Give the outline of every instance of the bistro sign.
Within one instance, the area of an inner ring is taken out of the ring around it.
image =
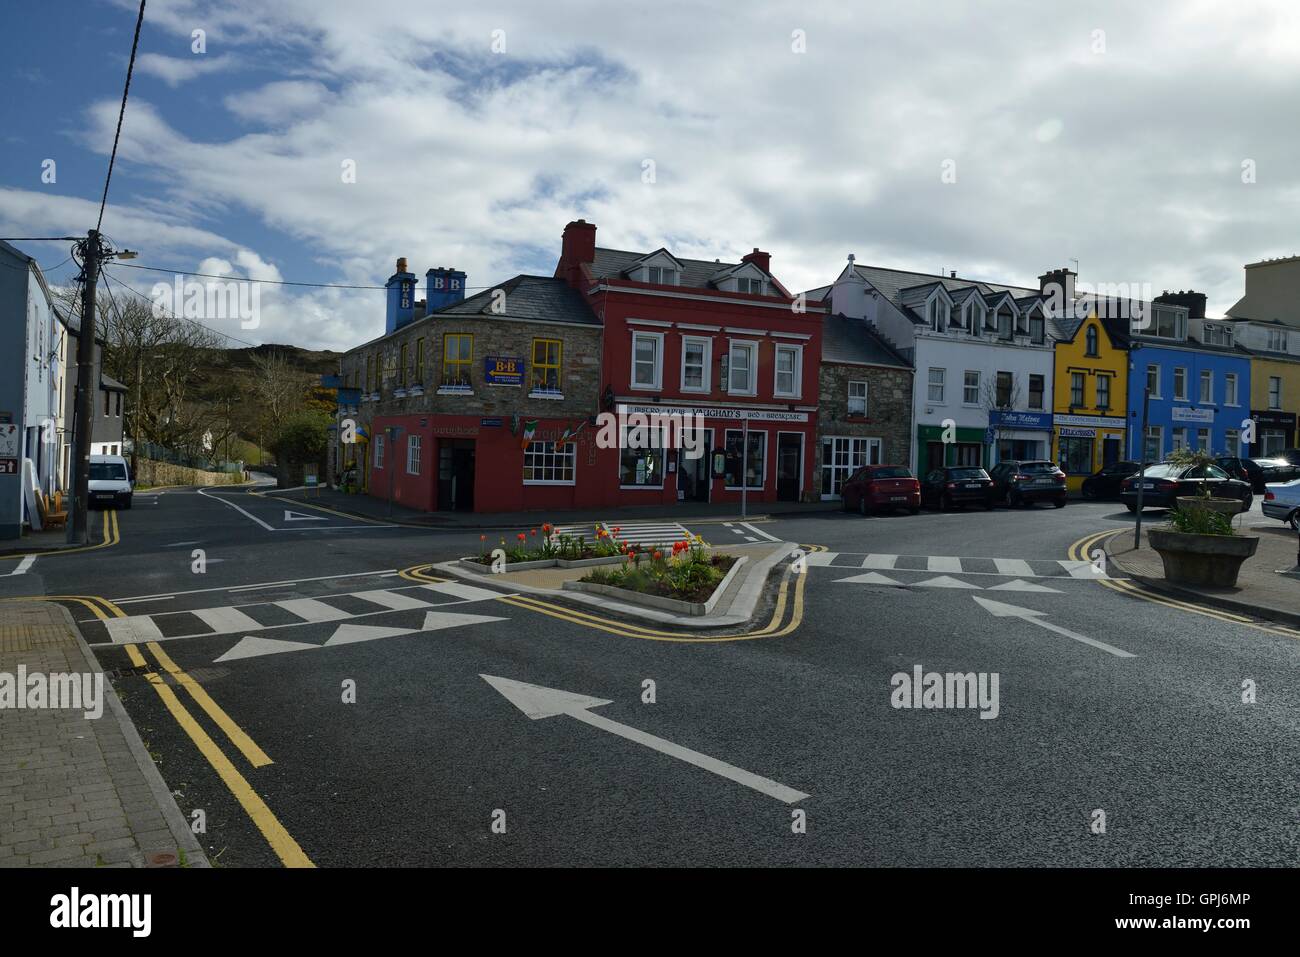
[[[623,415],[643,414],[647,416],[656,415],[663,416],[675,414],[680,415],[683,419],[696,416],[715,419],[746,420],[753,422],[808,422],[808,413],[783,411],[717,407],[643,406],[619,406],[619,412]]]

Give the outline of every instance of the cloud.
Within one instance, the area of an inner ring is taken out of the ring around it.
[[[143,53],[138,55],[135,68],[144,74],[155,76],[172,88],[206,75],[234,69],[238,62],[236,58],[228,55],[214,56],[206,54],[195,54],[182,57],[174,57],[153,53]]]

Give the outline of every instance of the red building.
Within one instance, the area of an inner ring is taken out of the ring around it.
[[[556,275],[584,295],[603,325],[602,412],[696,414],[702,423],[704,454],[692,459],[679,449],[597,448],[592,504],[635,505],[671,503],[679,500],[739,502],[744,485],[751,502],[798,501],[813,498],[818,370],[821,355],[822,305],[798,301],[770,272],[770,254],[755,249],[738,263],[684,259],[663,248],[648,252],[628,252],[596,246],[596,226],[580,220],[567,225]]]

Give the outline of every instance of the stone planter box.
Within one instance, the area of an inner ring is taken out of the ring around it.
[[[1236,499],[1215,497],[1207,498],[1200,496],[1178,496],[1177,501],[1178,509],[1202,509],[1215,512],[1229,516],[1234,516],[1242,511],[1242,502]]]
[[[1152,528],[1148,532],[1148,545],[1161,556],[1167,581],[1183,584],[1222,587],[1235,587],[1241,564],[1256,553],[1259,543],[1259,536],[1225,536],[1190,534],[1167,529]]]
[[[573,560],[555,559],[542,559],[524,562],[507,562],[504,574],[529,570],[554,567],[569,568],[579,568],[620,563],[624,560],[623,556],[609,556],[586,559]],[[460,560],[461,565],[479,574],[491,574],[490,566],[478,562],[472,557],[465,557]]]
[[[672,612],[684,616],[703,616],[711,613],[739,570],[748,560],[748,556],[741,556],[732,566],[706,602],[688,602],[661,596],[646,594],[622,588],[594,583],[575,581],[567,581],[562,584],[563,589],[598,594],[637,604],[642,604]]]
[[[617,564],[624,561],[624,556],[620,555],[616,556],[612,556],[573,560],[557,559],[556,563],[559,567],[566,568],[580,568],[604,565]]]

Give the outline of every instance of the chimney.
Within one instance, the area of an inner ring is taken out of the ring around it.
[[[466,274],[462,271],[449,267],[430,268],[426,274],[426,293],[428,305],[427,310],[430,314],[464,300],[464,295]]]
[[[950,272],[949,276],[952,280],[957,278],[957,271],[955,270],[950,270]]]
[[[751,253],[742,257],[742,262],[752,262],[765,272],[770,274],[770,253],[762,251],[756,246]]]
[[[1072,313],[1074,306],[1076,273],[1066,267],[1047,271],[1039,277],[1040,283],[1040,292],[1047,301],[1046,310],[1049,317],[1060,318]]]
[[[1173,293],[1166,291],[1154,299],[1156,302],[1186,307],[1189,311],[1189,319],[1205,319],[1207,295],[1190,290]]]
[[[582,218],[567,224],[563,233],[561,258],[554,277],[563,279],[572,286],[581,290],[583,279],[583,265],[594,263],[596,226],[588,223]]]
[[[397,259],[395,273],[386,282],[386,316],[385,333],[390,334],[412,321],[414,314],[414,294],[416,277],[408,271],[406,257]]]

